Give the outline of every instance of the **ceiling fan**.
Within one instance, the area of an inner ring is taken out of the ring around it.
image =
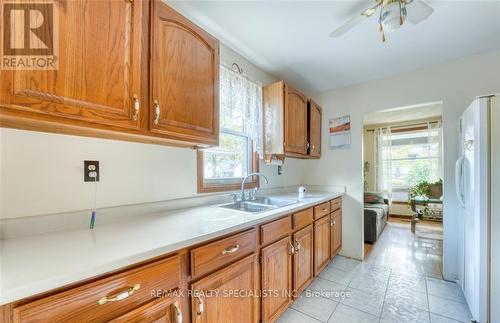
[[[407,18],[412,24],[417,24],[426,19],[433,13],[434,9],[421,0],[375,0],[378,2],[375,5],[364,10],[360,14],[355,16],[339,27],[330,33],[330,37],[338,37],[344,34],[351,29],[376,13],[379,7],[380,9],[378,22],[380,31],[382,34],[382,41],[385,41],[385,32],[392,32],[400,28]]]

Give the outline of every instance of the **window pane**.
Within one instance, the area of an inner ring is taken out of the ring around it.
[[[220,133],[220,147],[204,150],[204,177],[205,181],[214,181],[228,179],[240,179],[248,174],[248,139],[247,137],[224,133]]]
[[[431,158],[427,159],[401,160],[392,160],[392,185],[394,188],[401,187],[409,187],[417,184],[423,181],[437,181],[439,178],[439,172],[438,167],[439,163],[437,158]]]

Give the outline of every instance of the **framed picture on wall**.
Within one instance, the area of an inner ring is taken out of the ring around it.
[[[330,148],[335,149],[349,148],[351,145],[351,134],[350,115],[337,118],[329,119]]]

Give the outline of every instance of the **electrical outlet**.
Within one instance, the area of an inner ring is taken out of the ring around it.
[[[99,182],[99,161],[91,161],[85,160],[84,163],[84,182]]]
[[[278,166],[278,175],[282,175],[282,166]]]

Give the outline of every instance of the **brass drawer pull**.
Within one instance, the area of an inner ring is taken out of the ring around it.
[[[140,286],[140,284],[135,284],[135,285],[122,292],[115,294],[111,296],[105,296],[98,300],[97,302],[100,306],[109,302],[115,302],[120,301],[127,298],[132,295],[135,291],[139,290]]]
[[[134,95],[133,99],[133,103],[134,111],[133,120],[138,120],[139,113],[140,109],[139,99],[138,99],[137,95]]]
[[[198,309],[196,314],[198,315],[196,316],[201,316],[201,315],[204,311],[205,310],[203,301],[202,300],[200,296],[198,295],[194,297],[197,298],[198,302]]]
[[[173,306],[174,306],[176,321],[176,323],[182,323],[183,319],[182,313],[179,307],[178,302],[175,302]]]
[[[295,240],[295,244],[296,244],[295,248],[296,252],[300,252],[301,246],[300,242],[297,240]]]
[[[154,100],[153,106],[154,108],[154,124],[157,125],[158,125],[160,117],[160,106],[158,100]]]
[[[240,249],[240,245],[238,244],[231,246],[223,250],[222,253],[223,255],[227,254],[231,254],[236,252]]]
[[[325,208],[321,211],[326,212],[329,210],[326,208]]]

